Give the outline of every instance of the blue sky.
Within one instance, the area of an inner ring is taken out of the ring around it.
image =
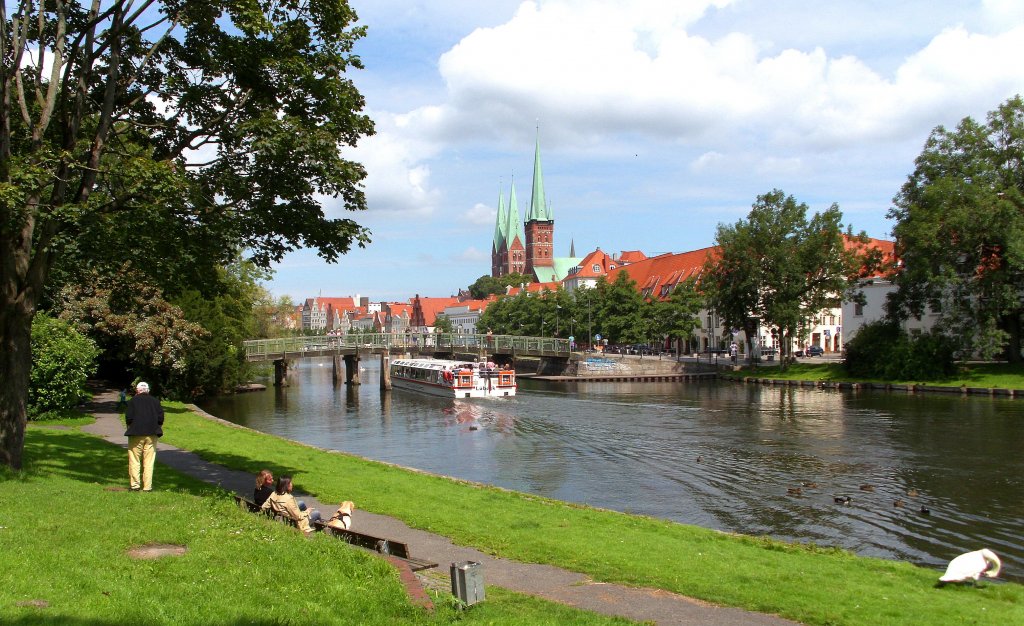
[[[531,2],[503,0],[350,0],[370,32],[357,48],[367,68],[352,74],[378,130],[348,156],[365,164],[368,211],[351,214],[329,198],[324,205],[328,215],[350,217],[371,229],[373,242],[328,266],[311,250],[291,253],[276,268],[268,289],[297,301],[319,294],[405,301],[416,294],[447,297],[488,272],[499,190],[507,197],[513,176],[521,209],[529,202],[534,140],[539,126],[546,194],[555,216],[555,255],[567,256],[572,241],[579,256],[598,247],[610,252],[639,249],[650,255],[712,246],[717,225],[744,219],[757,195],[778,187],[818,211],[837,202],[848,225],[873,237],[889,238],[892,226],[885,216],[932,128],[972,116],[978,119],[1024,88],[1024,6],[1020,0],[799,1],[795,0],[538,0]]]

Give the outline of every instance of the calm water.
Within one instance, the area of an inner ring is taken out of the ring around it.
[[[380,393],[377,363],[365,360],[362,387],[333,386],[329,359],[293,365],[292,387],[211,400],[202,408],[225,419],[294,440],[424,470],[555,498],[717,529],[846,548],[857,553],[939,567],[959,553],[987,546],[1003,557],[1005,576],[1021,580],[1024,572],[1024,401],[748,386],[730,383],[598,383],[555,385],[523,380],[515,399],[462,401],[438,399],[401,391]],[[850,505],[835,504],[837,494],[851,497]]]

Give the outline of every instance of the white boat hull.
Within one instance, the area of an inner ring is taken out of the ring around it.
[[[407,390],[434,396],[457,399],[470,398],[491,398],[512,397],[516,395],[515,371],[493,367],[486,369],[483,365],[456,361],[449,361],[430,359],[400,359],[392,362],[390,373],[392,388]]]

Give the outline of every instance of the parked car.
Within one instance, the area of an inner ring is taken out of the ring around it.
[[[824,350],[821,346],[813,345],[806,350],[806,356],[810,357],[817,356],[821,356],[824,354]]]

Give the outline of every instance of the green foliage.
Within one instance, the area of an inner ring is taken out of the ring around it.
[[[1011,360],[1021,359],[1021,317],[1024,307],[1020,294],[1024,291],[1024,99],[1016,95],[988,114],[985,124],[965,117],[954,130],[936,126],[915,162],[915,169],[895,198],[889,217],[896,222],[893,230],[902,267],[895,279],[899,288],[891,309],[897,317],[920,316],[928,309],[940,314],[940,327],[957,340],[960,352],[988,358],[1003,352]]]
[[[91,283],[66,287],[56,305],[56,311],[61,319],[74,323],[77,329],[92,338],[101,349],[103,359],[109,362],[124,364],[137,377],[143,377],[155,383],[157,388],[174,377],[182,375],[188,366],[187,353],[200,339],[209,337],[209,333],[200,325],[187,319],[181,308],[166,301],[161,291],[148,283],[145,277],[135,272],[126,272],[117,277],[99,276]]]
[[[955,343],[945,335],[938,332],[909,335],[902,330],[896,322],[880,320],[863,326],[854,337],[845,344],[846,356],[843,367],[851,376],[887,380],[932,380],[948,377],[956,373],[956,365],[954,361]]]
[[[193,288],[207,295],[208,277],[242,250],[264,269],[294,249],[313,248],[328,262],[369,241],[369,231],[350,219],[327,216],[325,201],[343,210],[365,210],[364,167],[342,156],[374,130],[360,94],[347,72],[363,67],[353,48],[366,33],[346,0],[314,0],[279,3],[225,0],[194,1],[156,0],[139,8],[128,2],[62,2],[25,2],[6,5],[2,35],[4,96],[0,104],[0,268],[0,306],[10,323],[0,324],[0,345],[17,348],[13,358],[0,360],[0,380],[19,390],[28,388],[30,321],[35,312],[60,302],[62,290],[131,268],[147,278],[145,285],[172,299]],[[169,333],[155,326],[145,332],[101,331],[105,337],[118,337],[121,352],[135,344],[134,354],[146,354],[147,366],[168,374],[190,330],[180,323]],[[27,396],[10,392],[0,404],[0,462],[19,467]],[[168,321],[177,313],[165,308],[159,313]],[[51,71],[32,65],[58,63]]]
[[[454,325],[450,318],[443,314],[438,314],[436,317],[434,326],[435,332],[442,333],[450,333],[454,332]]]
[[[754,337],[759,320],[761,326],[777,328],[782,335],[782,345],[788,347],[804,326],[824,309],[834,305],[863,267],[863,251],[855,247],[845,248],[841,212],[836,204],[807,218],[809,207],[777,189],[757,197],[747,218],[732,225],[719,225],[715,239],[721,255],[708,260],[701,283],[713,308],[722,318],[727,327],[745,329],[747,337]],[[846,233],[846,238],[862,242],[867,237]]]
[[[531,283],[532,279],[525,275],[517,273],[511,273],[503,276],[496,277],[485,275],[478,278],[473,284],[469,286],[469,292],[474,299],[483,299],[490,295],[504,295],[508,286],[517,286]]]
[[[85,382],[96,371],[96,359],[100,351],[93,341],[80,333],[67,322],[52,318],[44,314],[37,314],[33,320],[31,345],[32,355],[28,410],[30,418],[38,419],[51,412],[58,414],[61,409],[69,409],[77,405],[86,391]]]

